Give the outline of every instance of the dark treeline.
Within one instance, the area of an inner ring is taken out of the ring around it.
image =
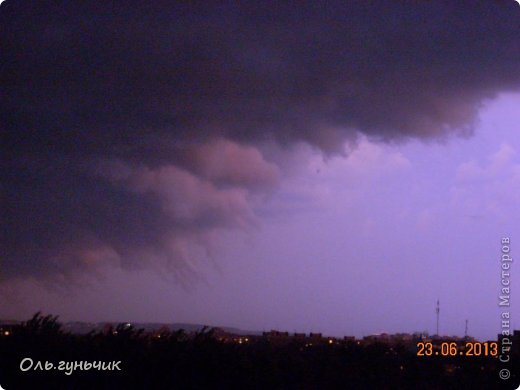
[[[164,331],[159,334],[147,334],[126,324],[84,335],[71,334],[63,331],[57,317],[37,313],[32,319],[13,328],[8,337],[0,337],[0,385],[7,390],[32,389],[327,389],[499,389],[498,371],[502,367],[496,357],[417,357],[416,353],[403,345],[391,346],[380,343],[360,345],[354,342],[337,345],[319,345],[307,347],[298,342],[276,345],[261,337],[246,344],[222,342],[215,335],[214,329],[205,328],[191,335],[181,331]],[[119,370],[77,369],[67,376],[66,370],[35,368],[37,361],[45,368],[46,361],[58,366],[60,361],[107,362],[120,361]],[[25,357],[33,360],[32,369],[22,372],[19,365]],[[518,351],[516,357],[513,373],[518,372]]]

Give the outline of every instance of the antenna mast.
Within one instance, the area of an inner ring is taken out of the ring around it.
[[[440,304],[439,300],[437,300],[436,313],[436,331],[437,337],[439,334],[439,318],[440,308]]]

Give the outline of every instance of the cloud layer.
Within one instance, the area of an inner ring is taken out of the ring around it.
[[[93,268],[93,264],[145,265],[156,261],[178,271],[187,268],[194,253],[210,251],[210,242],[221,229],[242,228],[255,223],[252,199],[275,188],[281,171],[261,153],[263,145],[270,142],[286,146],[304,141],[326,153],[342,152],[345,142],[354,142],[360,132],[372,139],[388,141],[417,137],[422,139],[443,138],[451,134],[469,134],[481,103],[501,92],[520,89],[520,54],[518,36],[518,10],[512,1],[363,2],[291,3],[268,2],[244,4],[195,2],[188,4],[162,1],[113,3],[65,1],[18,1],[4,3],[0,11],[0,49],[3,59],[0,71],[0,126],[2,130],[2,263],[0,280],[32,276],[64,274]]]

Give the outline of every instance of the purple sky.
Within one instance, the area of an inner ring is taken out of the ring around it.
[[[313,331],[333,335],[435,331],[435,302],[441,299],[441,334],[462,335],[468,318],[470,334],[478,338],[494,338],[501,329],[498,309],[500,238],[510,236],[514,257],[520,218],[520,111],[520,42],[517,38],[520,13],[513,2],[351,3],[331,2],[329,8],[316,10],[311,2],[295,11],[291,6],[186,6],[159,1],[152,6],[85,6],[75,2],[6,2],[0,9],[0,51],[8,58],[1,70],[1,123],[6,142],[2,145],[2,253],[0,318],[26,319],[37,310],[60,315],[63,320],[166,322],[191,322],[259,330]],[[512,267],[512,327],[520,328],[514,309],[520,295],[518,267]]]

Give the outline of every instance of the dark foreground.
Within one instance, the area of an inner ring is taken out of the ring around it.
[[[276,343],[264,337],[251,338],[242,343],[223,341],[214,330],[203,330],[194,334],[187,334],[182,331],[146,334],[129,326],[121,325],[116,328],[84,335],[74,335],[63,332],[56,318],[36,316],[31,320],[17,327],[6,337],[0,337],[0,384],[5,390],[30,389],[327,389],[511,389],[518,385],[520,371],[517,347],[512,354],[510,364],[506,366],[494,357],[418,357],[410,345],[389,345],[382,343],[360,344],[353,342],[309,345],[303,342]],[[508,367],[512,374],[511,380],[499,380],[498,374],[503,367]]]

